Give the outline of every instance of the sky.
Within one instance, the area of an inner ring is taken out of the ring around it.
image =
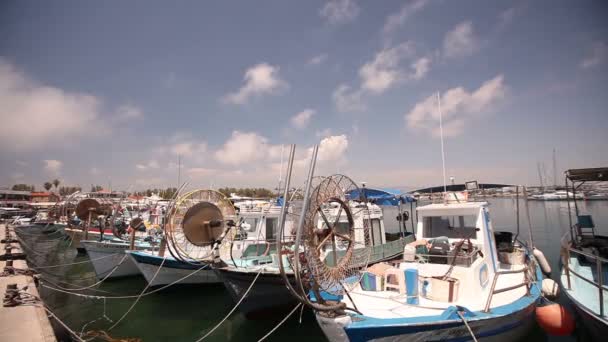
[[[314,144],[320,144],[316,175],[342,173],[368,185],[412,188],[438,185],[443,183],[439,112],[441,108],[447,174],[457,182],[472,181],[538,185],[538,163],[546,183],[553,183],[552,153],[555,148],[559,183],[563,183],[561,173],[568,168],[608,166],[608,91],[608,4],[604,1],[458,1],[436,0],[390,1],[333,0],[329,1],[58,1],[48,2],[7,0],[0,3],[0,187],[24,182],[42,188],[43,182],[57,178],[65,185],[79,185],[88,189],[92,183],[123,190],[176,186],[178,177],[196,187],[275,187],[284,176],[289,144],[296,144],[293,185],[303,183]]]

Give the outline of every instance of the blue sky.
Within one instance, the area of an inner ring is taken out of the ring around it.
[[[437,98],[438,91],[442,102],[448,173],[459,181],[472,180],[526,184],[538,184],[537,162],[544,163],[547,175],[552,178],[551,155],[555,147],[559,169],[608,165],[608,121],[606,88],[608,79],[608,5],[602,1],[381,1],[336,0],[332,1],[272,1],[170,2],[150,1],[66,2],[3,1],[0,7],[0,186],[23,182],[38,185],[53,178],[87,187],[92,183],[126,189],[174,185],[177,181],[177,155],[183,156],[182,178],[197,186],[274,186],[279,176],[282,144],[297,143],[296,181],[301,181],[312,144],[321,143],[318,174],[341,172],[378,186],[428,186],[442,183]]]

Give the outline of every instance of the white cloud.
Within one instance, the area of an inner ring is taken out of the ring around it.
[[[232,165],[239,165],[259,161],[265,159],[275,159],[280,157],[281,149],[280,145],[270,145],[267,138],[254,132],[241,132],[235,130],[222,147],[215,151],[215,159],[223,164]]]
[[[415,0],[404,4],[401,8],[399,12],[392,14],[388,16],[383,29],[384,34],[389,34],[395,31],[405,23],[408,18],[417,12],[423,9],[430,2],[427,0]]]
[[[603,63],[608,59],[608,45],[604,42],[597,42],[594,43],[589,55],[586,56],[579,66],[584,69],[588,69],[594,67]]]
[[[327,60],[328,56],[327,54],[321,54],[311,58],[307,63],[307,64],[312,65],[319,65],[323,63]]]
[[[120,120],[125,121],[129,120],[140,119],[144,117],[143,111],[139,108],[133,105],[129,104],[125,105],[123,105],[117,108],[116,113],[116,117]]]
[[[360,13],[360,9],[358,5],[352,0],[330,0],[321,8],[319,13],[321,17],[325,18],[330,24],[341,24],[349,22],[354,20]]]
[[[361,89],[356,90],[352,90],[350,86],[342,84],[333,92],[332,97],[334,103],[338,111],[343,112],[349,112],[362,111],[366,109],[366,108],[362,101],[362,97],[363,93]]]
[[[332,135],[332,131],[331,128],[324,128],[326,129],[316,131],[315,135],[316,135],[317,138],[324,138]]]
[[[474,115],[489,111],[491,106],[504,97],[506,92],[506,87],[503,81],[503,75],[499,75],[482,84],[477,90],[470,92],[461,87],[451,88],[441,95],[441,104],[444,134],[447,136],[454,136],[460,134],[464,129],[466,121]],[[436,137],[439,132],[439,118],[437,102],[437,96],[433,95],[415,105],[413,109],[404,116],[408,127],[415,130],[420,129],[429,131]]]
[[[199,157],[207,152],[207,142],[199,142],[192,140],[188,141],[183,141],[174,143],[170,147],[170,152],[175,155],[179,155],[189,157],[195,155],[199,156]]]
[[[344,155],[347,149],[349,144],[348,139],[346,135],[338,135],[334,136],[330,136],[326,137],[320,141],[319,145],[318,158],[319,161],[333,161],[341,159]]]
[[[303,129],[307,127],[312,117],[316,112],[315,110],[311,109],[305,109],[297,114],[290,119],[291,123],[295,128],[299,129]]]
[[[159,163],[155,160],[151,160],[146,163],[144,163],[136,164],[136,168],[139,170],[157,169],[160,167]]]
[[[44,168],[45,171],[49,174],[54,176],[58,176],[61,172],[62,167],[63,165],[62,161],[56,160],[43,160]]]
[[[343,83],[334,90],[332,97],[334,104],[339,111],[344,112],[360,111],[365,110],[365,106],[363,102],[363,97],[368,94],[378,95],[398,85],[408,81],[423,79],[430,70],[431,60],[429,57],[425,57],[419,58],[408,65],[406,61],[411,59],[414,53],[413,43],[405,42],[393,47],[387,47],[377,52],[373,59],[363,64],[359,70],[360,82],[359,88],[354,89]]]
[[[279,77],[279,67],[270,65],[266,63],[260,63],[246,70],[244,77],[244,84],[237,92],[226,95],[223,99],[224,103],[237,104],[246,104],[252,97],[270,94],[275,94],[283,90],[288,88],[288,84]]]
[[[4,127],[11,127],[0,134],[0,149],[11,148],[12,150],[27,151],[63,146],[68,144],[76,146],[77,139],[94,137],[109,133],[112,120],[102,120],[102,101],[90,94],[65,91],[59,88],[43,84],[29,77],[6,60],[0,57],[0,121]],[[123,115],[132,118],[142,116],[141,110],[132,105],[118,107],[115,115],[111,111],[105,114],[110,117]]]
[[[30,79],[5,60],[0,57],[0,119],[3,127],[11,127],[0,134],[0,146],[8,147],[21,150],[30,150],[42,147],[46,148],[68,142],[73,142],[75,138],[88,135],[104,127],[103,123],[99,121],[99,100],[95,97],[87,94],[66,92],[58,88],[43,85]]]
[[[478,41],[473,30],[473,26],[471,21],[464,21],[455,26],[452,30],[446,33],[443,44],[444,54],[446,57],[451,58],[464,57],[472,55],[478,49]]]
[[[91,175],[96,176],[100,174],[101,174],[101,169],[100,171],[97,167],[93,167],[89,170]]]
[[[414,69],[414,73],[412,76],[413,79],[418,80],[424,78],[430,69],[430,65],[431,61],[429,57],[424,57],[417,60],[412,64],[412,68]]]
[[[359,73],[362,83],[361,88],[376,93],[381,93],[393,86],[404,79],[404,72],[400,64],[403,59],[410,56],[413,52],[412,44],[406,42],[391,48],[386,48],[377,53],[372,61],[366,63],[360,68]]]

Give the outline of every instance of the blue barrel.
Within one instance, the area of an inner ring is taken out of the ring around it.
[[[407,298],[407,304],[419,304],[418,293],[418,269],[407,269],[404,271],[405,275],[406,288]]]

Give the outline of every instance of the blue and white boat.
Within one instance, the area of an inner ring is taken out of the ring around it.
[[[524,336],[534,323],[535,308],[541,297],[542,272],[531,250],[523,243],[513,240],[508,233],[495,235],[489,213],[488,202],[462,202],[456,197],[457,201],[426,205],[417,208],[416,241],[406,246],[403,260],[378,267],[372,267],[360,278],[354,277],[355,281],[347,285],[344,295],[321,292],[321,300],[314,300],[317,321],[328,339],[332,341],[466,341],[474,339],[488,341],[512,341]],[[346,277],[342,282],[350,282]]]
[[[139,272],[146,280],[150,286],[155,287],[173,284],[177,284],[181,285],[188,284],[205,284],[220,283],[221,281],[211,267],[211,260],[208,262],[195,261],[187,262],[173,258],[167,250],[164,256],[159,256],[157,251],[127,251],[129,257]]]
[[[560,284],[563,291],[572,303],[580,317],[582,322],[595,340],[603,340],[608,334],[608,285],[608,236],[596,235],[596,228],[592,216],[582,213],[577,203],[570,198],[568,205],[574,207],[575,224],[573,217],[569,215],[571,230],[562,238]],[[566,171],[567,184],[571,184],[571,189],[574,194],[580,184],[590,182],[608,182],[608,168],[591,168],[589,169],[573,169]]]

